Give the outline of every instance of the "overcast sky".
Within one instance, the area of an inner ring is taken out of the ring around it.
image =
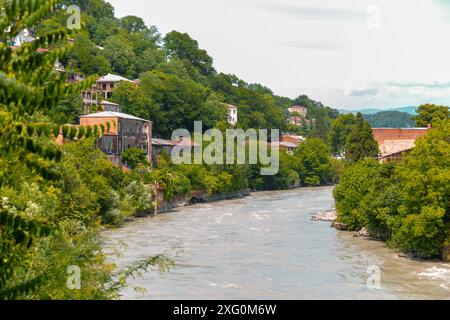
[[[189,33],[213,57],[217,71],[235,74],[246,81],[260,83],[269,87],[277,94],[294,98],[301,94],[305,94],[328,105],[339,108],[386,107],[411,106],[429,102],[450,105],[450,0],[213,0],[108,0],[116,7],[116,16],[134,15],[142,17],[148,25],[156,25],[163,34],[175,30]]]

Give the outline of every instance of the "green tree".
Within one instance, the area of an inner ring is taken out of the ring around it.
[[[380,165],[375,159],[366,159],[354,164],[346,169],[339,183],[334,190],[334,197],[336,201],[336,207],[338,211],[337,221],[342,223],[350,230],[359,230],[363,227],[367,226],[367,220],[365,216],[359,209],[360,205],[364,198],[373,188],[376,182],[380,172]]]
[[[175,56],[182,60],[186,60],[201,72],[205,76],[213,76],[216,72],[213,66],[213,59],[208,55],[207,51],[200,49],[197,41],[193,39],[186,33],[181,33],[177,31],[172,31],[165,36],[164,41],[164,47],[167,52],[169,57],[173,57]]]
[[[416,124],[420,127],[426,127],[429,125],[434,125],[443,120],[450,118],[450,111],[447,106],[443,106],[431,104],[426,104],[418,107],[418,114],[415,118]]]
[[[82,34],[77,37],[72,51],[69,55],[67,63],[69,67],[85,75],[105,75],[111,71],[111,66],[109,62],[103,54],[102,50],[95,46],[87,36]]]
[[[46,115],[50,118],[52,122],[59,125],[68,124],[74,124],[79,121],[79,116],[83,114],[83,101],[79,93],[75,93],[61,100],[56,107],[50,110],[46,111]]]
[[[354,114],[347,114],[345,115],[341,115],[336,118],[332,123],[331,129],[329,135],[328,140],[331,147],[331,150],[334,155],[345,155],[345,147],[347,138],[356,124],[356,120]]]
[[[121,21],[121,26],[126,29],[129,33],[142,33],[148,30],[148,29],[145,23],[142,18],[134,16],[127,16],[122,18],[121,17],[120,23]]]
[[[152,104],[149,112],[153,122],[159,124],[154,128],[155,135],[170,138],[173,131],[179,128],[184,128],[192,131],[194,128],[194,121],[202,121],[205,129],[212,128],[217,122],[222,120],[222,113],[219,108],[226,110],[224,106],[218,104],[217,97],[211,95],[211,92],[205,87],[191,80],[180,79],[179,77],[165,74],[159,71],[146,72],[141,77],[141,86],[146,97],[150,97]]]
[[[126,165],[132,169],[136,168],[140,165],[148,165],[148,159],[145,150],[133,147],[121,153],[121,159]]]
[[[372,130],[370,126],[364,119],[362,114],[358,113],[356,117],[355,124],[350,132],[347,137],[345,147],[345,154],[347,159],[354,162],[367,158],[373,158],[378,156],[379,148],[378,144],[375,140],[373,136]]]
[[[150,97],[144,94],[142,88],[134,83],[126,82],[120,82],[115,88],[112,99],[114,102],[120,104],[124,113],[130,114],[147,120],[151,119],[152,102]]]
[[[132,44],[127,38],[122,35],[115,35],[108,38],[105,43],[104,53],[110,62],[113,72],[128,78],[134,79],[137,77],[136,68],[136,56],[133,50]]]
[[[313,186],[328,183],[332,181],[332,175],[330,157],[330,152],[329,148],[321,138],[310,138],[301,143],[294,153],[294,164],[293,166],[299,175],[302,185]]]

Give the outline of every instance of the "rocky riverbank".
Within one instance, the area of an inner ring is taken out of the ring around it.
[[[337,211],[336,209],[332,209],[332,210],[321,212],[312,216],[310,221],[313,221],[332,222],[331,227],[336,229],[340,231],[346,231],[347,229],[345,225],[339,222],[336,222],[337,215]],[[353,237],[370,237],[370,235],[367,229],[366,228],[362,228],[361,230],[353,235]]]
[[[333,222],[335,221],[337,216],[337,212],[336,209],[333,209],[333,210],[322,212],[319,213],[311,217],[311,221],[318,221],[329,222]]]
[[[250,190],[238,190],[240,191],[228,192],[212,195],[208,195],[208,193],[203,191],[195,192],[189,196],[179,196],[175,197],[170,200],[164,200],[164,197],[162,191],[158,193],[157,198],[158,200],[157,213],[164,213],[176,208],[188,206],[193,204],[226,200],[245,197],[251,195]]]

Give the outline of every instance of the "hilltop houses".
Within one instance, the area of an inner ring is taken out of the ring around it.
[[[89,113],[95,111],[108,111],[121,112],[121,109],[119,105],[113,106],[113,103],[106,101],[111,98],[115,88],[119,82],[123,81],[133,83],[137,82],[125,78],[118,75],[111,74],[107,74],[96,81],[95,85],[91,89],[82,91],[81,94],[84,103],[84,107],[85,113]]]
[[[96,89],[101,95],[103,99],[109,99],[111,98],[116,85],[118,83],[123,81],[126,82],[134,83],[133,81],[118,75],[111,74],[107,74],[96,81]]]
[[[373,128],[372,130],[374,138],[378,143],[380,148],[379,157],[380,162],[384,163],[401,160],[404,154],[408,154],[415,146],[416,140],[426,134],[429,130],[429,128]]]
[[[81,127],[96,126],[105,128],[105,132],[97,140],[97,145],[99,149],[103,151],[114,164],[121,165],[121,154],[125,151],[131,148],[136,148],[144,150],[150,164],[153,159],[152,126],[151,121],[123,113],[120,105],[107,100],[111,97],[117,83],[121,81],[134,82],[120,76],[109,74],[98,79],[92,89],[82,91],[81,94],[84,104],[84,115],[80,116],[80,122],[77,128]],[[68,77],[68,82],[74,82],[83,80],[82,76],[78,77]],[[62,144],[65,142],[61,134],[57,139],[57,143]],[[61,73],[66,71],[61,68]]]
[[[311,124],[311,120],[307,119],[308,110],[306,107],[302,106],[293,106],[289,108],[288,107],[289,116],[288,120],[287,120],[290,125],[298,126],[299,127],[303,127]]]

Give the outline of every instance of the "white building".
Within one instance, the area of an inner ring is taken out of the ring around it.
[[[238,109],[237,107],[233,105],[227,104],[228,112],[228,123],[232,125],[236,125],[238,121]]]

